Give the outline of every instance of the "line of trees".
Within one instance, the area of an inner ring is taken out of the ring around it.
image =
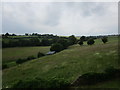
[[[18,37],[9,37],[9,34],[7,33],[4,35],[2,35],[6,37],[3,37],[2,42],[2,46],[3,48],[10,47],[17,47],[32,46],[50,46],[56,43],[57,43],[61,44],[63,48],[61,49],[65,49],[70,45],[71,45],[75,44],[77,40],[74,35],[72,35],[68,37],[60,37],[55,35],[55,36],[51,34],[50,35],[48,34],[40,35],[36,37],[26,37],[22,36]],[[32,35],[36,35],[38,34],[34,34]]]
[[[10,47],[17,47],[32,46],[51,46],[51,49],[49,50],[53,51],[53,50],[57,52],[61,51],[61,50],[65,49],[69,46],[77,43],[81,45],[85,44],[82,42],[87,41],[87,44],[90,45],[94,44],[95,42],[94,40],[98,38],[101,38],[103,42],[104,43],[108,42],[108,41],[107,37],[97,36],[90,36],[88,37],[82,36],[78,41],[74,35],[72,35],[68,37],[60,37],[56,35],[50,34],[43,34],[43,35],[35,33],[30,34],[26,33],[25,32],[25,36],[29,36],[28,37],[20,36],[15,35],[17,34],[13,34],[5,33],[7,34],[3,34],[2,37],[2,46],[3,48]],[[59,50],[56,50],[56,48],[59,48]],[[14,36],[16,37],[13,37]]]
[[[96,42],[94,40],[98,38],[101,38],[102,42],[104,43],[108,42],[108,37],[105,36],[101,37],[91,37],[93,36],[89,37],[82,36],[81,38],[80,36],[80,40],[79,38],[78,43],[79,45],[83,45],[85,40],[86,41],[87,41],[88,46],[89,45],[92,45]]]
[[[50,36],[48,39],[48,35],[46,38],[44,35],[44,38],[38,37],[32,37],[26,38],[22,38],[22,36],[20,37],[15,38],[9,37],[5,38],[7,37],[2,38],[2,46],[3,48],[10,47],[17,47],[30,46],[50,46],[51,44],[56,43],[59,38],[63,38],[66,39],[66,37],[52,36],[54,37]]]

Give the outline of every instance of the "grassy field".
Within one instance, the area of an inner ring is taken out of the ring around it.
[[[3,63],[14,61],[20,58],[23,58],[21,59],[26,58],[27,58],[27,57],[32,55],[36,57],[38,52],[44,53],[44,54],[48,52],[50,47],[46,46],[42,47],[42,46],[38,47],[21,47],[7,48],[3,48],[2,51],[2,59]]]
[[[107,67],[112,66],[117,67],[115,68],[120,68],[118,64],[118,38],[116,37],[109,37],[109,42],[105,44],[102,43],[101,40],[98,39],[94,45],[90,46],[86,45],[80,46],[78,44],[71,46],[67,49],[53,55],[47,56],[30,61],[7,69],[3,70],[3,87],[9,86],[13,83],[18,80],[24,80],[26,79],[38,77],[43,78],[47,78],[57,76],[55,77],[60,77],[64,78],[70,82],[73,82],[78,76],[92,71],[97,72],[103,72]],[[12,48],[11,50],[13,51]],[[17,51],[16,52],[17,54]],[[19,57],[19,54],[18,55]]]

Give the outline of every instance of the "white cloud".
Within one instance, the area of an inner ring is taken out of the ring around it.
[[[90,35],[109,34],[113,34],[118,32],[118,28],[117,30],[118,24],[118,9],[117,11],[118,5],[117,7],[118,4],[114,2],[98,3],[93,2],[89,3],[75,2],[68,2],[70,3],[61,2],[57,3],[59,2],[39,3],[27,3],[23,2],[25,3],[3,3],[3,26],[5,27],[3,31],[5,34],[5,32],[18,33],[18,29],[19,31],[19,33],[32,32],[45,33],[51,33],[61,35],[69,35],[73,34],[78,35]],[[16,26],[21,26],[21,27],[26,29],[26,31],[20,30],[22,28],[16,28],[18,27]],[[12,23],[10,23],[6,22],[8,21]],[[13,27],[16,27],[14,29],[13,31]]]

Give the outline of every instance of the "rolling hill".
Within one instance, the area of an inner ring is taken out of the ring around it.
[[[113,66],[116,68],[120,68],[118,64],[118,38],[116,37],[110,37],[108,43],[104,44],[98,39],[96,40],[96,44],[89,46],[85,44],[82,46],[81,46],[77,44],[69,47],[69,48],[62,51],[53,55],[51,55],[47,56],[32,60],[33,61],[26,62],[22,64],[16,66],[3,70],[3,87],[9,87],[15,82],[19,80],[25,80],[37,77],[44,78],[55,77],[53,76],[60,78],[60,77],[64,78],[70,82],[70,83],[74,81],[78,76],[88,72],[103,72],[105,68],[110,67],[108,66]]]

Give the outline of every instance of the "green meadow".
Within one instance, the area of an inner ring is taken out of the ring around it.
[[[45,46],[47,47],[43,46],[45,47],[40,46],[42,47],[21,47],[7,48],[3,48],[2,51],[2,55],[3,63],[8,62],[14,61],[20,58],[23,59],[23,58],[27,58],[27,57],[32,55],[36,57],[37,57],[37,53],[39,52],[44,53],[44,54],[48,52],[50,47]]]
[[[79,76],[86,73],[91,72],[104,72],[104,71],[107,67],[112,66],[116,68],[120,68],[119,66],[118,59],[118,37],[114,36],[116,37],[111,36],[113,37],[108,37],[108,42],[105,44],[102,43],[101,39],[96,39],[94,45],[88,45],[87,46],[86,41],[83,46],[81,46],[77,44],[73,45],[62,51],[53,55],[46,56],[29,61],[22,64],[17,65],[13,67],[8,68],[3,70],[3,87],[9,87],[15,82],[19,80],[22,80],[33,79],[36,77],[44,78],[55,77],[61,78],[61,77],[67,80],[71,83]],[[6,62],[10,60],[15,60],[19,58],[24,58],[30,55],[34,55],[35,56],[39,51],[43,53],[44,53],[48,52],[50,47],[22,47],[20,48],[9,48],[3,49],[3,62]],[[106,84],[102,83],[103,85],[100,87],[104,87],[105,84],[108,85],[110,82],[111,86],[113,82],[111,81]]]

